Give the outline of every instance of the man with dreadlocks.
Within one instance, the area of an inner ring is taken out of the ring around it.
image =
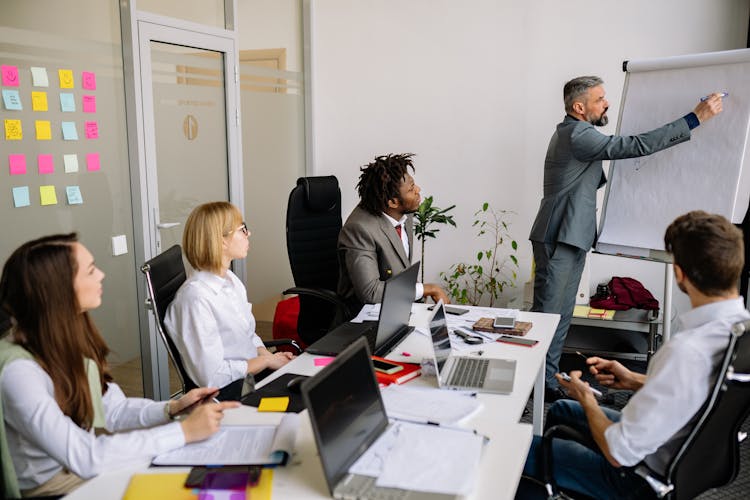
[[[390,154],[376,157],[370,164],[360,168],[361,173],[357,187],[360,203],[353,211],[342,228],[338,241],[340,272],[338,291],[353,311],[358,311],[363,304],[380,303],[385,281],[404,270],[411,264],[413,243],[413,213],[417,211],[421,201],[420,190],[407,169],[415,170],[412,163],[413,154]],[[415,300],[429,296],[436,302],[441,299],[448,304],[449,298],[439,285],[416,283]]]

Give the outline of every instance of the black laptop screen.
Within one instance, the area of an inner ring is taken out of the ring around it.
[[[368,448],[387,426],[387,419],[377,383],[372,369],[368,347],[364,339],[359,339],[338,356],[334,362],[306,383],[303,388],[324,471],[331,491],[348,470],[354,461]]]
[[[412,305],[415,299],[415,287],[420,263],[416,262],[397,275],[392,277],[386,282],[380,311],[375,348],[379,348],[401,329],[406,328],[409,322]]]
[[[442,369],[451,353],[451,346],[444,306],[442,300],[435,308],[434,314],[430,322],[430,327],[431,337],[433,344],[438,374],[442,373]]]

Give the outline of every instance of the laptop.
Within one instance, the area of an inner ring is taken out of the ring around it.
[[[377,356],[383,357],[390,353],[414,328],[408,325],[412,306],[415,296],[415,287],[420,263],[416,262],[402,272],[386,281],[382,299],[378,322],[357,323],[347,322],[337,327],[307,348],[306,352],[317,355],[336,356],[359,337],[365,337],[371,350]]]
[[[516,360],[499,359],[476,357],[451,356],[451,347],[444,303],[440,300],[434,310],[433,316],[430,321],[430,330],[439,388],[472,390],[482,392],[509,394],[513,391],[516,365]]]
[[[348,472],[351,466],[386,430],[389,424],[382,399],[370,359],[370,351],[366,340],[361,338],[356,340],[331,363],[317,374],[302,383],[301,392],[308,411],[324,474],[332,497],[338,499],[365,498],[369,499],[390,498],[402,498],[412,500],[442,500],[455,499],[454,495],[438,494],[375,486],[376,477],[352,474]]]

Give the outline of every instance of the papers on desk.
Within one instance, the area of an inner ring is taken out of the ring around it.
[[[365,321],[378,321],[379,317],[381,303],[377,304],[365,304],[357,315],[357,316],[350,320],[350,322],[355,323],[361,323]]]
[[[376,485],[382,487],[388,487],[436,493],[465,495],[470,493],[475,483],[484,439],[470,430],[398,422],[391,425],[361,457],[354,463],[348,472],[377,478]]]
[[[299,425],[299,415],[295,413],[283,413],[279,419],[279,424],[262,423],[257,425],[223,425],[219,431],[207,440],[189,444],[179,449],[157,456],[152,462],[156,465],[241,465],[245,464],[262,465],[276,465],[284,463],[293,450]]]
[[[456,391],[441,391],[434,388],[426,388],[391,385],[382,389],[381,392],[387,415],[392,418],[426,423],[431,422],[443,425],[448,424],[454,424],[477,412],[482,407],[482,403],[475,397],[466,392]]]

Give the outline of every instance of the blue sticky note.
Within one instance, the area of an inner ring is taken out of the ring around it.
[[[62,122],[61,127],[62,125],[63,140],[78,140],[78,136],[77,131],[75,126],[75,122]]]
[[[83,204],[82,196],[80,190],[79,186],[66,186],[66,192],[69,205]]]
[[[22,110],[22,105],[20,97],[18,90],[3,89],[2,94],[5,107],[8,110]]]
[[[61,111],[66,112],[75,112],[75,101],[73,93],[60,93],[60,97]]]
[[[20,187],[14,187],[12,191],[13,193],[14,205],[16,208],[28,206],[30,205],[29,186],[22,186]]]

